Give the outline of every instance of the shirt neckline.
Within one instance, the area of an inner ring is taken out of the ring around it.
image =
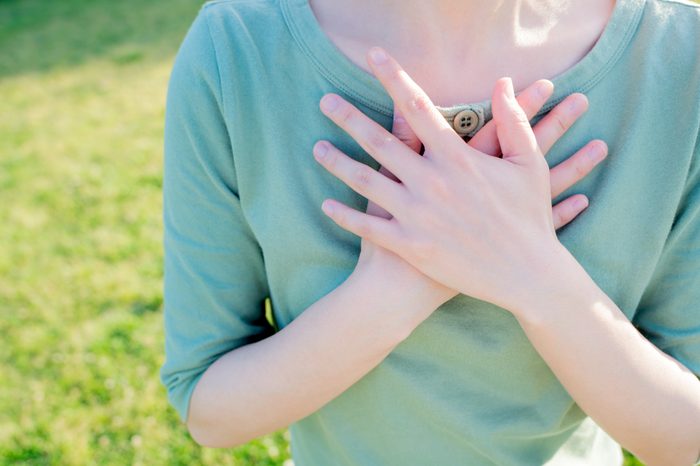
[[[393,116],[393,101],[378,79],[357,65],[336,46],[321,28],[307,0],[279,0],[283,15],[294,40],[322,74],[338,88],[357,101],[382,114],[389,116]],[[549,78],[554,85],[554,93],[536,115],[544,114],[571,93],[576,92],[585,93],[599,81],[612,67],[619,58],[631,39],[641,18],[646,0],[617,0],[605,28],[592,48],[582,59],[559,75]],[[435,105],[444,114],[452,114],[461,109],[478,107],[482,109],[487,120],[491,118],[491,99],[485,99],[478,102],[463,102],[448,107]]]

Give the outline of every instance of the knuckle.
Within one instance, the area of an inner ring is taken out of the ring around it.
[[[515,109],[514,114],[514,118],[517,124],[530,126],[530,123],[528,118],[524,110],[523,109],[519,107]]]
[[[360,236],[368,239],[373,238],[374,230],[371,223],[366,221],[360,221],[356,226],[356,231],[358,234]]]
[[[432,175],[427,177],[426,176],[425,185],[426,189],[436,197],[443,200],[449,198],[450,190],[446,182],[443,178],[438,175]]]
[[[590,165],[586,162],[582,161],[574,165],[574,170],[576,178],[580,179],[587,175],[587,174],[590,170]]]
[[[374,170],[370,167],[361,163],[356,169],[354,175],[353,179],[354,183],[358,186],[368,186],[371,182],[372,177],[374,174]]]
[[[474,161],[469,155],[471,154],[458,154],[454,159],[457,164],[460,171],[469,172],[476,172],[474,165]]]
[[[386,71],[386,78],[389,82],[389,84],[395,88],[402,85],[403,80],[402,79],[401,72],[398,68],[391,66],[389,70]]]
[[[339,108],[336,114],[339,122],[341,122],[344,124],[348,124],[352,122],[355,114],[354,109],[352,106],[342,103],[341,103]]]
[[[566,132],[568,128],[568,124],[566,119],[558,112],[554,114],[553,113],[552,123],[557,131],[561,133],[562,133]]]
[[[372,151],[380,151],[386,148],[387,145],[391,142],[390,138],[378,131],[372,131],[367,139],[368,148]]]
[[[329,169],[333,169],[337,166],[338,154],[334,147],[331,147],[327,152],[324,158],[323,162]]]
[[[408,102],[408,109],[410,113],[414,114],[419,114],[427,112],[429,110],[431,103],[428,97],[425,94],[419,93],[411,97]]]

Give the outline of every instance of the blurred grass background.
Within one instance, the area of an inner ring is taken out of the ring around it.
[[[92,0],[1,0],[0,9],[0,287],[0,464],[64,465],[111,464],[141,464],[280,465],[289,457],[287,432],[282,431],[233,450],[203,449],[192,440],[167,402],[157,374],[163,358],[162,310],[161,186],[162,136],[166,85],[175,52],[202,2],[195,0]]]
[[[162,136],[166,85],[175,52],[203,1],[199,0],[60,0],[0,0],[0,248],[0,464],[54,465],[123,464],[291,465],[286,429],[230,450],[205,449],[195,444],[169,405],[157,374],[163,358],[161,211]],[[626,466],[642,464],[626,453]]]

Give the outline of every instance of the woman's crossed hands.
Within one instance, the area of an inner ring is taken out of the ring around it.
[[[535,113],[545,101],[530,99],[527,114],[515,98],[510,78],[502,78],[496,82],[492,102],[493,121],[467,144],[448,124],[424,92],[391,56],[382,63],[369,62],[374,73],[394,100],[395,112],[402,114],[425,148],[423,156],[337,95],[325,95],[321,102],[323,112],[356,140],[383,167],[379,172],[347,156],[326,141],[313,146],[317,159],[326,169],[370,201],[367,213],[362,213],[336,201],[324,201],[324,210],[337,224],[363,238],[363,251],[370,250],[371,254],[361,254],[357,267],[370,267],[379,254],[394,253],[392,271],[424,275],[423,282],[440,304],[460,292],[512,310],[527,291],[528,283],[552,267],[561,244],[557,239],[551,201],[555,191],[538,139],[551,146],[566,129],[561,125],[543,120],[537,136],[530,126],[528,113]],[[557,222],[570,221],[576,214],[569,199],[563,202]],[[366,248],[365,239],[388,251]],[[325,105],[334,99],[337,107],[331,109]],[[322,145],[328,149],[324,157],[319,157]],[[551,84],[539,96],[551,93]],[[548,85],[539,81],[531,87]],[[583,156],[574,156],[574,163]]]

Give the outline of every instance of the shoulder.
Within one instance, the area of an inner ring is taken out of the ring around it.
[[[687,18],[691,24],[695,22],[697,28],[697,22],[700,21],[700,3],[693,0],[647,0],[646,5],[647,10],[662,18],[675,19],[678,17]]]
[[[689,0],[647,0],[641,27],[642,37],[641,46],[647,46],[650,50],[646,57],[651,61],[656,62],[663,73],[660,77],[679,82],[689,97],[693,94],[700,98],[700,35],[700,3]]]
[[[686,93],[686,98],[700,95],[700,60],[696,60],[700,53],[700,4],[687,0],[644,0],[642,14],[627,54],[633,75],[649,78],[647,83],[662,89],[667,88]]]
[[[280,9],[279,0],[209,0],[200,7],[200,14],[205,16],[213,35],[237,33],[235,31],[242,31],[253,36],[264,33],[272,33],[276,27],[284,26]]]
[[[285,46],[289,36],[285,20],[280,7],[280,0],[209,0],[200,7],[198,18],[203,17],[222,73],[231,72],[238,74],[250,71],[250,68],[267,67],[267,58]]]
[[[649,3],[654,4],[659,7],[669,9],[669,11],[683,11],[687,13],[690,12],[686,9],[694,10],[697,15],[700,10],[700,3],[696,2],[692,0],[650,0]]]
[[[261,70],[269,68],[269,57],[272,51],[280,48],[278,43],[285,38],[286,24],[280,10],[279,0],[210,0],[201,5],[178,51],[174,66],[174,72],[189,70],[178,74],[186,74],[195,79],[210,81],[212,87],[217,87],[225,106],[225,102],[230,99],[229,93],[250,83],[250,77],[260,74]],[[229,82],[236,82],[237,86],[224,86]]]
[[[700,3],[688,0],[645,0],[642,17],[637,31],[637,35],[651,51],[655,52],[662,56],[670,55],[691,54],[695,57],[700,53]]]
[[[217,54],[219,60],[229,52],[235,52],[239,57],[254,50],[263,48],[269,43],[269,39],[278,37],[285,32],[286,26],[279,4],[281,0],[210,0],[202,4],[188,31],[188,36],[196,36],[190,40],[195,42],[206,43],[206,47]]]
[[[279,6],[279,0],[208,0],[203,3],[200,9],[215,13],[220,13],[225,11],[236,10],[242,11],[247,10],[255,10],[259,11],[277,9]]]
[[[700,102],[700,33],[700,3],[689,0],[647,0],[644,16],[642,20],[646,29],[647,41],[656,52],[654,57],[648,56],[648,61],[658,63],[657,68],[663,71],[659,75],[664,81],[676,83],[677,92],[674,96],[673,102],[674,108],[686,110],[676,112],[674,116],[680,127],[687,127],[696,140],[691,170],[700,171],[700,117],[698,113],[698,102]]]
[[[641,28],[650,27],[668,34],[675,38],[679,37],[692,38],[697,39],[695,44],[697,47],[697,40],[700,36],[700,4],[690,0],[646,0],[645,7]],[[690,45],[692,44],[677,44],[679,46]]]

